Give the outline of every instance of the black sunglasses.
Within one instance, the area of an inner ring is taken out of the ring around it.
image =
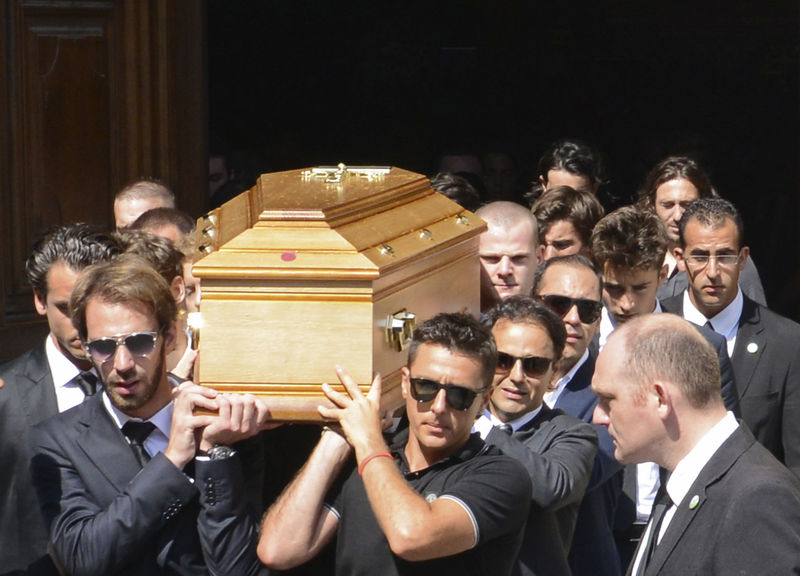
[[[578,314],[580,321],[585,324],[590,324],[596,321],[600,316],[602,309],[602,302],[587,299],[575,298],[559,295],[540,295],[535,297],[555,313],[563,318],[572,308],[573,306],[577,306]]]
[[[553,359],[544,357],[533,356],[527,357],[516,357],[503,352],[498,352],[498,360],[495,372],[501,374],[508,373],[513,369],[517,361],[521,361],[523,372],[527,377],[536,378],[544,375],[553,363]]]
[[[85,342],[86,349],[93,359],[97,362],[102,364],[106,362],[114,356],[119,345],[123,345],[132,355],[144,357],[153,352],[159,335],[158,332],[147,331],[149,332],[139,332],[117,337],[104,337]]]
[[[440,390],[444,388],[445,392],[446,403],[452,408],[459,411],[466,411],[472,404],[476,396],[484,390],[478,391],[455,385],[445,385],[433,380],[425,378],[410,378],[410,392],[412,397],[419,403],[429,402],[434,400]]]

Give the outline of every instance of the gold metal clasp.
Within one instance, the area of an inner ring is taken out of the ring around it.
[[[326,184],[340,184],[347,176],[354,175],[365,178],[370,181],[375,181],[390,173],[392,167],[386,166],[348,166],[344,163],[340,163],[336,166],[321,166],[302,171],[301,176],[306,180],[313,178],[322,178]]]
[[[416,314],[410,313],[404,309],[396,313],[387,315],[386,324],[386,336],[387,342],[394,350],[399,352],[404,350],[411,341],[416,324]]]
[[[201,255],[209,254],[216,249],[217,230],[218,218],[217,213],[213,212],[205,215],[201,218],[201,222],[198,224],[195,236],[197,248]]]
[[[187,327],[189,328],[191,335],[191,346],[193,350],[198,350],[200,342],[200,330],[203,324],[202,317],[200,312],[191,312],[187,314]]]

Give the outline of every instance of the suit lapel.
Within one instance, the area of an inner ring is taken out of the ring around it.
[[[84,403],[85,409],[79,424],[83,429],[78,432],[77,443],[88,459],[109,482],[119,491],[123,491],[131,480],[141,469],[127,441],[108,413],[102,402],[102,394],[98,393],[90,398]]]
[[[744,397],[752,380],[766,345],[766,340],[760,320],[760,315],[757,305],[751,300],[745,296],[734,349],[731,359],[734,371],[739,397]]]
[[[44,342],[42,345],[32,350],[22,370],[18,386],[21,402],[29,423],[32,425],[58,413],[58,405],[52,377],[46,355]]]
[[[661,541],[656,548],[646,571],[646,575],[658,574],[701,510],[706,502],[708,488],[725,475],[738,459],[755,441],[751,434],[740,424],[739,428],[726,440],[703,468],[699,475],[690,488],[671,520]]]

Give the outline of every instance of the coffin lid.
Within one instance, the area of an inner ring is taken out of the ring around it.
[[[255,186],[198,220],[198,247],[204,255],[193,265],[193,274],[202,279],[312,279],[369,280],[450,245],[454,245],[485,230],[485,224],[473,214],[432,189],[425,176],[395,167],[347,167],[341,164],[337,167],[300,169],[261,175]]]

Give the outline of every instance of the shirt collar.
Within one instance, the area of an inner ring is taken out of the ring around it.
[[[491,423],[491,426],[498,426],[504,424],[510,425],[513,431],[515,432],[523,426],[533,420],[539,413],[542,409],[541,404],[539,407],[513,420],[507,422],[503,422],[490,412],[487,408],[479,419],[479,421],[486,419]]]
[[[678,507],[700,473],[719,448],[739,426],[732,412],[727,412],[725,416],[707,432],[693,448],[679,462],[667,481],[666,489],[673,503]]]
[[[672,251],[673,250],[668,249],[665,254],[664,264],[668,265],[668,271],[667,278],[674,276],[677,271],[677,261]]]
[[[684,292],[683,301],[684,318],[689,321],[699,325],[705,325],[706,321],[710,321],[715,331],[729,339],[731,335],[736,333],[741,315],[743,306],[743,297],[740,287],[735,297],[731,303],[714,316],[710,318],[706,318],[693,304],[689,295],[689,288]]]
[[[564,389],[574,377],[577,372],[587,360],[589,356],[589,352],[587,348],[577,363],[563,376],[558,380],[554,389],[545,393],[544,396],[544,400],[547,405],[552,408],[554,406]]]
[[[615,330],[616,326],[606,307],[603,306],[602,310],[599,334],[599,350],[602,350],[611,334]],[[656,298],[655,306],[652,313],[662,313],[662,309],[659,301]]]
[[[468,440],[451,455],[433,464],[427,468],[411,473],[405,454],[405,447],[408,441],[410,433],[410,427],[401,430],[395,434],[392,438],[390,446],[390,450],[396,461],[399,461],[402,474],[407,476],[410,474],[421,475],[428,471],[442,466],[446,467],[452,461],[465,461],[487,450],[488,445],[482,440],[479,434],[473,433],[469,436]]]
[[[601,320],[599,330],[598,350],[602,350],[615,327],[607,308],[604,305],[601,312]]]
[[[56,346],[53,340],[55,338],[51,332],[46,339],[45,350],[54,385],[57,388],[66,386],[71,380],[81,372]]]
[[[168,439],[170,435],[173,408],[173,403],[171,400],[168,404],[147,420],[156,426],[157,429]],[[122,412],[112,404],[107,394],[102,391],[102,400],[105,408],[117,426],[120,430],[126,422],[130,420],[135,420],[140,421],[140,419],[130,417]]]

